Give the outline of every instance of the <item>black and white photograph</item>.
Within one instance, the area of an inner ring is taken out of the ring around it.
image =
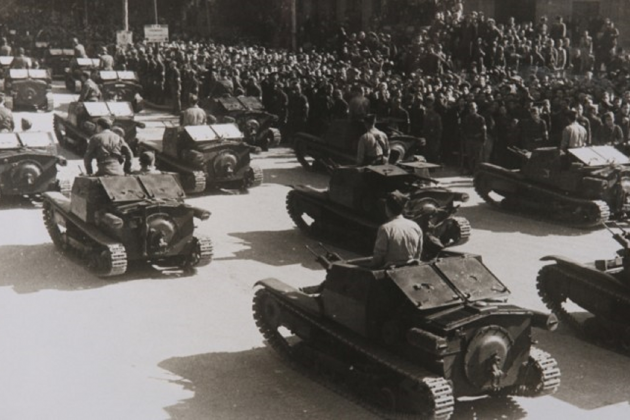
[[[0,0],[0,420],[630,420],[630,0]]]

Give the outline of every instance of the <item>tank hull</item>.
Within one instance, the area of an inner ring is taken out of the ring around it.
[[[298,186],[288,193],[286,203],[287,211],[298,228],[307,234],[315,237],[320,236],[336,241],[350,240],[361,248],[369,249],[373,246],[379,226],[386,221],[383,208],[374,208],[370,211],[360,212],[331,200],[329,193],[315,190],[308,187]],[[443,206],[444,211],[426,219],[422,213],[417,211],[408,217],[417,222],[425,235],[425,247],[427,253],[434,253],[438,249],[432,249],[432,238],[437,238],[443,246],[449,247],[463,244],[469,239],[471,230],[469,222],[465,218],[453,216],[455,208]],[[428,188],[424,191],[418,190],[413,194],[410,207],[414,207],[414,201],[420,203],[419,208],[425,201],[445,203],[454,194],[443,188]]]
[[[520,171],[512,171],[495,165],[483,163],[474,178],[474,187],[479,196],[488,203],[503,210],[518,212],[523,212],[573,226],[587,228],[600,225],[611,218],[611,208],[605,200],[596,198],[585,198],[577,194],[527,179]]]
[[[559,319],[587,339],[602,343],[606,347],[618,349],[630,355],[630,289],[625,270],[618,259],[609,261],[599,269],[594,266],[581,264],[561,257],[544,257],[545,261],[554,261],[554,263],[543,267],[538,274],[537,285],[539,295],[548,308],[556,314]],[[568,311],[565,305],[569,301],[590,313],[594,317],[584,320],[573,315]]]
[[[466,303],[444,301],[440,296],[439,279],[430,275],[436,267],[428,264],[385,271],[366,271],[356,266],[363,261],[333,263],[322,285],[297,290],[275,279],[267,279],[256,284],[260,287],[255,296],[253,307],[256,324],[270,346],[284,359],[297,366],[310,377],[319,381],[353,399],[369,403],[369,408],[384,417],[447,419],[453,414],[456,397],[491,394],[537,396],[554,392],[560,385],[560,372],[555,361],[546,353],[531,347],[532,312],[510,305],[487,306],[481,311]],[[502,349],[503,360],[499,362],[501,374],[492,376],[487,370],[487,348]],[[436,295],[431,297],[416,294],[408,282],[430,282]],[[460,254],[453,254],[452,258],[472,261]],[[421,299],[409,307],[407,299]],[[410,274],[426,273],[421,279]]]

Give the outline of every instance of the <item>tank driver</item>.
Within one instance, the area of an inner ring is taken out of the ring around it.
[[[386,210],[388,221],[379,227],[373,252],[372,265],[373,268],[381,268],[393,265],[406,264],[416,260],[421,260],[423,232],[417,223],[405,218],[402,213],[405,205],[408,200],[407,196],[398,191],[394,191],[387,196],[386,201]]]
[[[111,125],[110,121],[104,118],[99,118],[96,123],[97,127],[97,133],[90,138],[84,158],[84,164],[88,175],[93,174],[92,163],[93,158],[97,160],[97,169],[96,176],[111,175],[123,175],[131,171],[131,165],[133,158],[133,153],[122,137],[111,130]]]
[[[359,139],[356,160],[357,165],[361,166],[385,164],[388,160],[389,156],[389,141],[387,135],[375,127],[376,120],[376,116],[372,114],[364,118],[364,123],[367,130]]]

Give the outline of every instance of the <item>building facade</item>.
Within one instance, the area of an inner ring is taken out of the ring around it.
[[[630,2],[625,0],[487,0],[465,0],[465,12],[482,11],[486,16],[495,18],[498,23],[505,22],[509,16],[514,16],[517,21],[537,21],[545,15],[552,23],[557,16],[561,16],[567,24],[568,28],[578,34],[593,27],[589,24],[595,19],[610,18],[620,31],[619,45],[630,45]]]

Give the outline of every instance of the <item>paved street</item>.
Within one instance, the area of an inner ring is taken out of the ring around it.
[[[305,184],[324,189],[328,177],[302,170],[289,148],[278,148],[254,157],[264,171],[264,184],[245,195],[221,195],[194,197],[188,202],[213,212],[209,220],[199,223],[198,231],[213,238],[215,261],[190,276],[179,272],[161,272],[144,265],[132,265],[124,276],[102,280],[56,251],[43,225],[41,208],[17,199],[2,204],[0,215],[0,420],[128,420],[373,419],[370,413],[288,368],[266,347],[254,323],[251,308],[254,283],[271,276],[298,287],[322,282],[325,272],[303,245],[315,243],[298,232],[285,210],[285,198],[290,185]],[[445,185],[472,196],[459,213],[472,221],[472,239],[458,250],[481,254],[487,266],[512,290],[512,303],[539,310],[545,309],[536,292],[535,279],[544,255],[557,254],[581,261],[612,257],[618,246],[607,231],[578,230],[496,211],[485,205],[473,191],[471,178],[447,176],[439,172],[434,173]],[[554,334],[535,330],[539,346],[556,357],[562,370],[562,386],[556,395],[534,399],[515,398],[511,404],[486,399],[458,402],[454,419],[630,419],[630,358],[581,341],[562,325]],[[52,130],[52,113],[28,114],[37,130]],[[60,151],[71,160],[61,176],[68,177],[80,172],[81,159],[68,151]],[[72,97],[56,82],[56,112],[64,112]],[[148,112],[139,118],[152,127],[159,127],[166,116]],[[342,256],[357,256],[341,249]],[[17,126],[24,113],[16,113]]]

